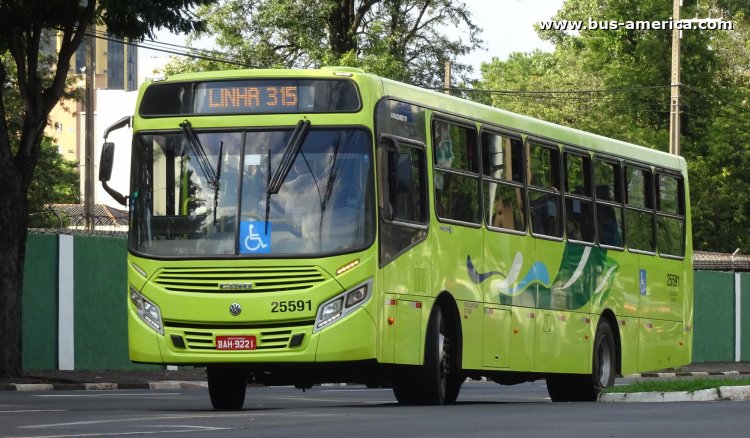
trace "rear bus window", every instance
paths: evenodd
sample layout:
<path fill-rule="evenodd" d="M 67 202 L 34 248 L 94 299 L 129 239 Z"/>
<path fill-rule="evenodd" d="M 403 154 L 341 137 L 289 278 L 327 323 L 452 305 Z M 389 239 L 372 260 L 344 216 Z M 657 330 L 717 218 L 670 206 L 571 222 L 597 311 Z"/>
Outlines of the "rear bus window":
<path fill-rule="evenodd" d="M 657 247 L 660 254 L 680 257 L 684 255 L 684 228 L 685 224 L 684 207 L 684 192 L 682 179 L 671 175 L 657 174 L 658 206 L 657 204 L 656 229 Z"/>

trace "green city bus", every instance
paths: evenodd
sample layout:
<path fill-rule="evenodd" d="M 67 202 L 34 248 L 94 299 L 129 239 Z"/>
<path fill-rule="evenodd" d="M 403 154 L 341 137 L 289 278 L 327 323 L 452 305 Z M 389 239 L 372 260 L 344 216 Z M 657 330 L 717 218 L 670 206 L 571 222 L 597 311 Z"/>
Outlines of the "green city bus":
<path fill-rule="evenodd" d="M 107 192 L 129 207 L 128 326 L 130 360 L 139 363 L 205 367 L 212 406 L 224 410 L 242 409 L 248 384 L 310 386 L 331 381 L 390 387 L 401 404 L 446 404 L 455 402 L 464 380 L 481 378 L 508 385 L 545 378 L 552 401 L 596 400 L 602 389 L 614 385 L 615 376 L 691 363 L 693 306 L 691 225 L 686 164 L 680 157 L 527 117 L 340 66 L 315 70 L 247 70 L 184 74 L 146 83 L 139 92 L 135 114 L 107 128 L 99 176 Z M 114 144 L 105 141 L 109 132 L 133 123 L 130 189 L 125 195 L 107 184 L 113 164 Z"/>

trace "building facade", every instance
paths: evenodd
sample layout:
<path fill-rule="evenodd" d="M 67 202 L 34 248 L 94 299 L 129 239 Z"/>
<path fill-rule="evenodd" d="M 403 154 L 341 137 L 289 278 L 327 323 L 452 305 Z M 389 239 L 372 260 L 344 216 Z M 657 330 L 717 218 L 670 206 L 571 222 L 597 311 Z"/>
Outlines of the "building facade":
<path fill-rule="evenodd" d="M 85 110 L 82 98 L 85 91 L 86 43 L 84 40 L 71 61 L 69 76 L 81 100 L 62 100 L 53 110 L 50 115 L 50 124 L 45 133 L 54 139 L 60 153 L 65 159 L 82 163 L 84 159 Z M 94 31 L 94 59 L 95 73 L 94 82 L 96 90 L 112 90 L 133 91 L 138 89 L 138 60 L 137 47 L 108 36 L 105 27 L 97 26 Z M 44 47 L 53 55 L 52 50 L 59 51 L 59 36 L 51 35 Z M 93 107 L 97 108 L 97 101 Z"/>

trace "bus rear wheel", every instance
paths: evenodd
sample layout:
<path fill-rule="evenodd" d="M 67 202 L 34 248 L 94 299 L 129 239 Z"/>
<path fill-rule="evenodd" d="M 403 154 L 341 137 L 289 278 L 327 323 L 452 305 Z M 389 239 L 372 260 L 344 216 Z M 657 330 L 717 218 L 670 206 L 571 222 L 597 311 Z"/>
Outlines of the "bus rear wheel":
<path fill-rule="evenodd" d="M 455 403 L 463 381 L 459 368 L 458 329 L 447 320 L 442 308 L 438 306 L 433 313 L 427 328 L 424 364 L 411 375 L 398 381 L 393 384 L 394 395 L 400 404 L 438 405 Z"/>
<path fill-rule="evenodd" d="M 614 336 L 610 324 L 603 320 L 598 326 L 595 334 L 592 361 L 592 373 L 588 375 L 558 375 L 547 377 L 547 387 L 550 398 L 555 402 L 576 401 L 596 401 L 603 390 L 614 385 L 616 373 L 617 355 Z"/>
<path fill-rule="evenodd" d="M 206 370 L 210 397 L 213 408 L 217 410 L 241 410 L 244 404 L 247 384 L 247 374 L 244 370 L 232 367 L 212 366 L 207 366 Z"/>

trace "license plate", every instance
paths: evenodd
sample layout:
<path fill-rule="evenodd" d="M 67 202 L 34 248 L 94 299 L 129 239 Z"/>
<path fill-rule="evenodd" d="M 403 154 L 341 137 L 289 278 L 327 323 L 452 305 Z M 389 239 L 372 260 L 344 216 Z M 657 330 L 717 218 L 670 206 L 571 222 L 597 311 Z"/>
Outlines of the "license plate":
<path fill-rule="evenodd" d="M 256 350 L 256 336 L 216 336 L 216 350 Z"/>

